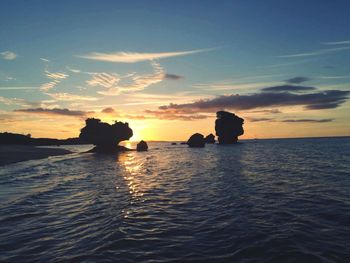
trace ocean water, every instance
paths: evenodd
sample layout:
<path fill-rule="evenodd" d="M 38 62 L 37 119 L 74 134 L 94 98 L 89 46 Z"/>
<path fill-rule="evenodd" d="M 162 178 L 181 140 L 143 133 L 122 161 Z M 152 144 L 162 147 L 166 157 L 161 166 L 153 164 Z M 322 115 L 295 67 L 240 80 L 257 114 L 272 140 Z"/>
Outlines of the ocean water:
<path fill-rule="evenodd" d="M 0 167 L 0 262 L 256 262 L 350 262 L 350 138 L 330 138 L 326 139 L 300 139 L 244 141 L 232 146 L 207 145 L 204 149 L 191 149 L 184 145 L 172 146 L 168 143 L 149 143 L 149 152 L 131 152 L 114 155 L 74 154 L 26 162 Z M 71 146 L 74 150 L 83 151 L 85 146 Z"/>

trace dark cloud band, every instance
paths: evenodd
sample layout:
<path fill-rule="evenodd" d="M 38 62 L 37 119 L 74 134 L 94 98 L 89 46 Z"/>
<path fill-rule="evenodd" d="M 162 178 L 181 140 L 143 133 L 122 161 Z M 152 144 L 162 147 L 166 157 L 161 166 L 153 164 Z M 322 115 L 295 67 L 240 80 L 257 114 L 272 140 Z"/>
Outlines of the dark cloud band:
<path fill-rule="evenodd" d="M 55 115 L 72 116 L 83 117 L 90 113 L 94 113 L 92 112 L 79 111 L 73 110 L 56 108 L 52 109 L 38 108 L 30 108 L 28 109 L 19 109 L 14 111 L 17 112 L 27 113 L 40 114 Z"/>
<path fill-rule="evenodd" d="M 306 94 L 297 94 L 289 92 L 281 92 L 277 93 L 273 92 L 265 92 L 246 95 L 224 95 L 212 99 L 196 101 L 192 103 L 182 104 L 171 104 L 159 107 L 160 110 L 166 110 L 189 111 L 194 110 L 206 112 L 225 109 L 236 110 L 249 110 L 259 108 L 281 106 L 303 106 L 308 110 L 330 109 L 338 107 L 348 99 L 349 91 L 333 90 L 326 91 L 323 91 Z"/>

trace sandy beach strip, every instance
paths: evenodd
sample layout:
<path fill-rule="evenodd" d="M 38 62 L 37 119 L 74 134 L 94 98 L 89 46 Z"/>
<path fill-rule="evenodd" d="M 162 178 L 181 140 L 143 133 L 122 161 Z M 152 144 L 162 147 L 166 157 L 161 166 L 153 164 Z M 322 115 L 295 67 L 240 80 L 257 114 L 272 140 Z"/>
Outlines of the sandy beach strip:
<path fill-rule="evenodd" d="M 71 153 L 70 151 L 64 149 L 50 148 L 44 148 L 26 145 L 0 145 L 0 166 L 13 163 L 31 160 L 40 159 L 46 158 L 52 156 L 63 155 Z"/>

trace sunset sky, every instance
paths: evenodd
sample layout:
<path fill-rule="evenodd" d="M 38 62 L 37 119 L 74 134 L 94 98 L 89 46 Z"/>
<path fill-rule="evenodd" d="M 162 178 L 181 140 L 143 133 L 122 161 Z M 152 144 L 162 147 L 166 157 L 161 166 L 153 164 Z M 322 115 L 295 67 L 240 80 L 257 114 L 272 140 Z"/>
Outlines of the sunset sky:
<path fill-rule="evenodd" d="M 48 137 L 65 138 L 78 136 L 86 117 L 96 117 L 111 123 L 115 120 L 128 122 L 134 133 L 133 140 L 185 140 L 196 131 L 205 134 L 214 133 L 215 112 L 224 109 L 235 113 L 244 119 L 245 138 L 305 137 L 314 136 L 337 136 L 350 135 L 350 20 L 350 0 L 302 0 L 178 1 L 1 1 L 0 16 L 0 132 L 31 133 L 33 137 Z"/>

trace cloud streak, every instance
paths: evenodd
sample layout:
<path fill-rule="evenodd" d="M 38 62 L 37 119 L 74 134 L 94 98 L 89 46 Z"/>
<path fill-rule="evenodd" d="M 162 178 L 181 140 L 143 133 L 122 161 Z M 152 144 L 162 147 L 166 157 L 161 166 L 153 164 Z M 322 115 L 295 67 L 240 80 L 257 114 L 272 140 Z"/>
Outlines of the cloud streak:
<path fill-rule="evenodd" d="M 44 93 L 47 95 L 54 99 L 54 100 L 59 101 L 95 101 L 99 100 L 99 98 L 88 96 L 83 96 L 74 94 L 66 93 Z"/>
<path fill-rule="evenodd" d="M 350 40 L 345 40 L 347 41 L 341 41 L 327 42 L 322 42 L 323 45 L 345 45 L 350 44 Z"/>
<path fill-rule="evenodd" d="M 292 119 L 282 120 L 279 122 L 295 123 L 299 122 L 300 123 L 322 123 L 331 122 L 335 120 L 331 118 L 327 118 L 325 119 Z"/>
<path fill-rule="evenodd" d="M 86 59 L 102 61 L 110 62 L 125 63 L 134 63 L 144 61 L 148 61 L 166 58 L 172 57 L 189 55 L 204 52 L 211 51 L 216 48 L 210 48 L 208 49 L 202 49 L 186 51 L 167 52 L 157 53 L 149 53 L 129 52 L 125 52 L 105 53 L 93 52 L 89 54 L 85 55 L 79 56 L 78 57 Z"/>
<path fill-rule="evenodd" d="M 0 52 L 1 58 L 5 60 L 12 60 L 16 59 L 17 55 L 16 53 L 9 51 L 3 51 L 5 52 Z"/>
<path fill-rule="evenodd" d="M 40 88 L 41 91 L 46 92 L 52 89 L 64 79 L 65 79 L 70 76 L 66 74 L 61 72 L 50 72 L 47 70 L 45 70 L 45 74 L 47 78 L 51 79 L 52 81 L 42 84 Z"/>
<path fill-rule="evenodd" d="M 97 87 L 110 88 L 116 85 L 120 80 L 120 78 L 118 74 L 112 74 L 106 73 L 102 72 L 104 73 L 94 73 L 91 79 L 85 82 L 90 86 L 95 87 Z"/>
<path fill-rule="evenodd" d="M 31 107 L 39 105 L 37 104 L 39 103 L 33 102 L 29 102 L 23 99 L 15 98 L 8 98 L 1 96 L 0 97 L 0 103 L 7 105 L 18 105 L 24 107 Z"/>
<path fill-rule="evenodd" d="M 309 80 L 310 80 L 310 78 L 301 76 L 299 76 L 285 80 L 286 83 L 293 84 L 300 84 Z"/>
<path fill-rule="evenodd" d="M 152 118 L 162 120 L 179 120 L 186 121 L 201 120 L 209 118 L 210 116 L 202 114 L 181 114 L 174 112 L 169 111 L 153 110 L 145 110 L 146 116 L 146 118 Z"/>
<path fill-rule="evenodd" d="M 269 87 L 261 89 L 262 91 L 267 92 L 299 92 L 315 90 L 317 88 L 313 87 L 306 86 L 288 85 L 280 85 L 282 86 L 277 86 Z"/>
<path fill-rule="evenodd" d="M 273 122 L 292 123 L 325 123 L 334 121 L 334 119 L 333 118 L 317 119 L 292 119 L 278 120 L 271 118 L 252 118 L 248 117 L 247 119 L 251 122 Z"/>
<path fill-rule="evenodd" d="M 174 80 L 178 80 L 183 78 L 182 76 L 174 74 L 173 74 L 168 73 L 164 74 L 164 79 Z"/>
<path fill-rule="evenodd" d="M 19 86 L 21 87 L 0 87 L 0 90 L 32 90 L 39 89 L 39 87 L 21 86 L 23 87 Z"/>
<path fill-rule="evenodd" d="M 164 80 L 165 73 L 163 68 L 162 68 L 160 64 L 154 61 L 151 61 L 151 65 L 153 68 L 154 72 L 150 74 L 133 74 L 127 77 L 131 78 L 131 83 L 127 84 L 120 84 L 116 86 L 112 86 L 107 89 L 108 90 L 99 91 L 98 93 L 102 95 L 109 96 L 114 96 L 118 95 L 123 92 L 134 92 L 143 90 L 147 88 L 152 85 L 156 84 Z"/>
<path fill-rule="evenodd" d="M 88 114 L 95 113 L 93 112 L 88 112 L 76 110 L 70 110 L 66 108 L 64 109 L 56 108 L 52 109 L 40 108 L 31 108 L 27 109 L 18 109 L 13 111 L 15 112 L 19 112 L 24 113 L 35 114 L 54 115 L 68 116 L 83 117 L 87 116 Z"/>
<path fill-rule="evenodd" d="M 279 56 L 281 58 L 289 58 L 306 57 L 317 56 L 329 54 L 338 52 L 350 49 L 350 46 L 346 46 L 344 47 L 337 47 L 325 49 L 308 52 L 302 53 L 291 54 Z"/>
<path fill-rule="evenodd" d="M 52 79 L 57 80 L 61 80 L 66 78 L 70 75 L 64 74 L 66 73 L 56 72 L 50 72 L 46 70 L 45 73 L 46 77 Z"/>

